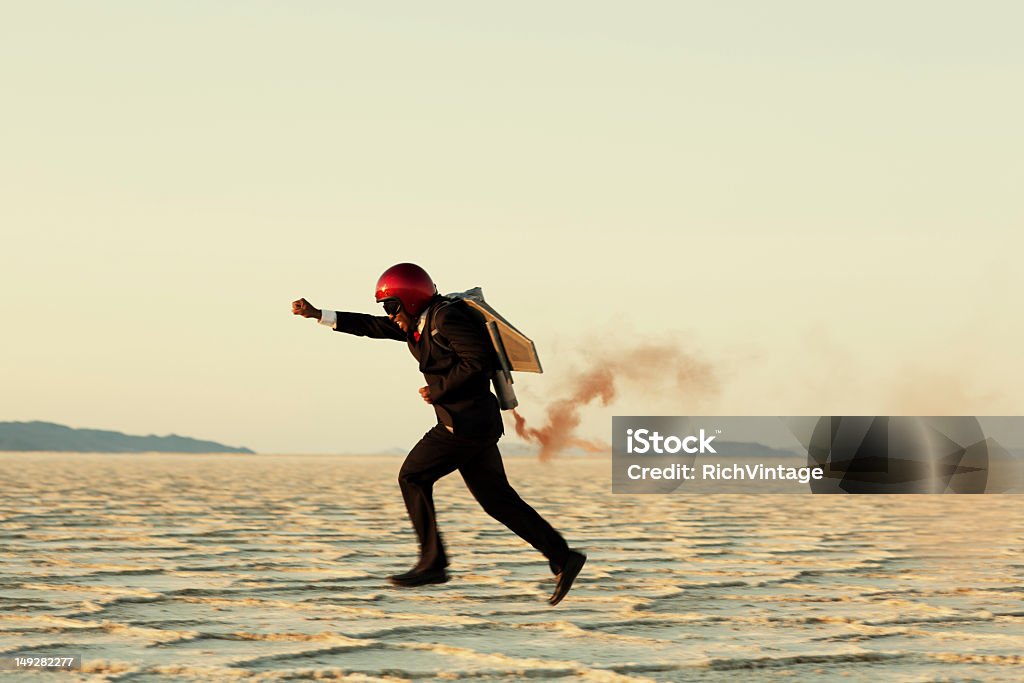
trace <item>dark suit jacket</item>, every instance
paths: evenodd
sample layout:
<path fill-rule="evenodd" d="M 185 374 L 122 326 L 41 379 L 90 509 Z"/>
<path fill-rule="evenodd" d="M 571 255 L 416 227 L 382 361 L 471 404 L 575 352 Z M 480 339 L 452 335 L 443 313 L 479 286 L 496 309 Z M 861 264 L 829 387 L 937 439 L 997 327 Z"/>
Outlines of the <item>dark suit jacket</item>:
<path fill-rule="evenodd" d="M 417 341 L 412 334 L 407 335 L 387 317 L 356 313 L 338 312 L 336 330 L 359 336 L 405 341 L 416 359 L 429 387 L 432 401 L 439 422 L 452 428 L 455 435 L 479 439 L 496 439 L 504 432 L 497 400 L 490 390 L 490 380 L 498 364 L 490 337 L 479 314 L 461 301 L 451 301 L 438 296 L 428 305 L 423 335 Z"/>

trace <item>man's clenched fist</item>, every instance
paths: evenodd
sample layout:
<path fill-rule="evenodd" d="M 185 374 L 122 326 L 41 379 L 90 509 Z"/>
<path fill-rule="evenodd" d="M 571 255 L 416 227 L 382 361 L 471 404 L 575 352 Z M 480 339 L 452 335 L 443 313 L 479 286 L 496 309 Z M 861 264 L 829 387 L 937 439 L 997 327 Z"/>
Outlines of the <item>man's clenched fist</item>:
<path fill-rule="evenodd" d="M 308 318 L 313 318 L 320 319 L 322 314 L 320 310 L 316 308 L 305 299 L 301 297 L 300 299 L 292 302 L 292 314 L 299 315 Z"/>

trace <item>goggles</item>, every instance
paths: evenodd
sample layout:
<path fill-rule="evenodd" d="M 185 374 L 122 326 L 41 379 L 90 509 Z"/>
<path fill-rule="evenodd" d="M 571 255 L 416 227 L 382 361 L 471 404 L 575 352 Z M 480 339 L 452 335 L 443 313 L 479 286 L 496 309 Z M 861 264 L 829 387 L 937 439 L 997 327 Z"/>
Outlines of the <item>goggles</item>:
<path fill-rule="evenodd" d="M 398 314 L 403 309 L 400 301 L 396 299 L 389 299 L 382 302 L 383 309 L 388 316 L 393 316 Z"/>

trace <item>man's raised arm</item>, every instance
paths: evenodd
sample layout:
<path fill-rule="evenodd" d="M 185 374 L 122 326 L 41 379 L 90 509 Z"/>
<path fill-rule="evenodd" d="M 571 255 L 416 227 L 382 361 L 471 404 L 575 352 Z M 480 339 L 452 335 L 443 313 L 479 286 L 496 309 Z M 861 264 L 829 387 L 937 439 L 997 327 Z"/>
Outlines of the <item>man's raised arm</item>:
<path fill-rule="evenodd" d="M 322 324 L 338 331 L 360 336 L 406 341 L 406 335 L 395 323 L 385 316 L 374 316 L 366 314 L 320 310 L 303 298 L 292 302 L 292 313 L 303 317 L 316 319 Z"/>

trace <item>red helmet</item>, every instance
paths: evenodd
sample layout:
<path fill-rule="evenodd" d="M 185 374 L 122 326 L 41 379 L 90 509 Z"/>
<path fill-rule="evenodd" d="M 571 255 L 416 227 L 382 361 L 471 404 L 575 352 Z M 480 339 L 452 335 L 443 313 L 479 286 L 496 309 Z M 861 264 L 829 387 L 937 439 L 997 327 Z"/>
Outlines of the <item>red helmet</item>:
<path fill-rule="evenodd" d="M 388 268 L 380 277 L 376 285 L 375 298 L 378 303 L 383 303 L 389 300 L 397 300 L 405 311 L 411 316 L 416 317 L 423 311 L 427 304 L 437 293 L 436 286 L 427 272 L 417 265 L 410 263 L 401 263 Z"/>

